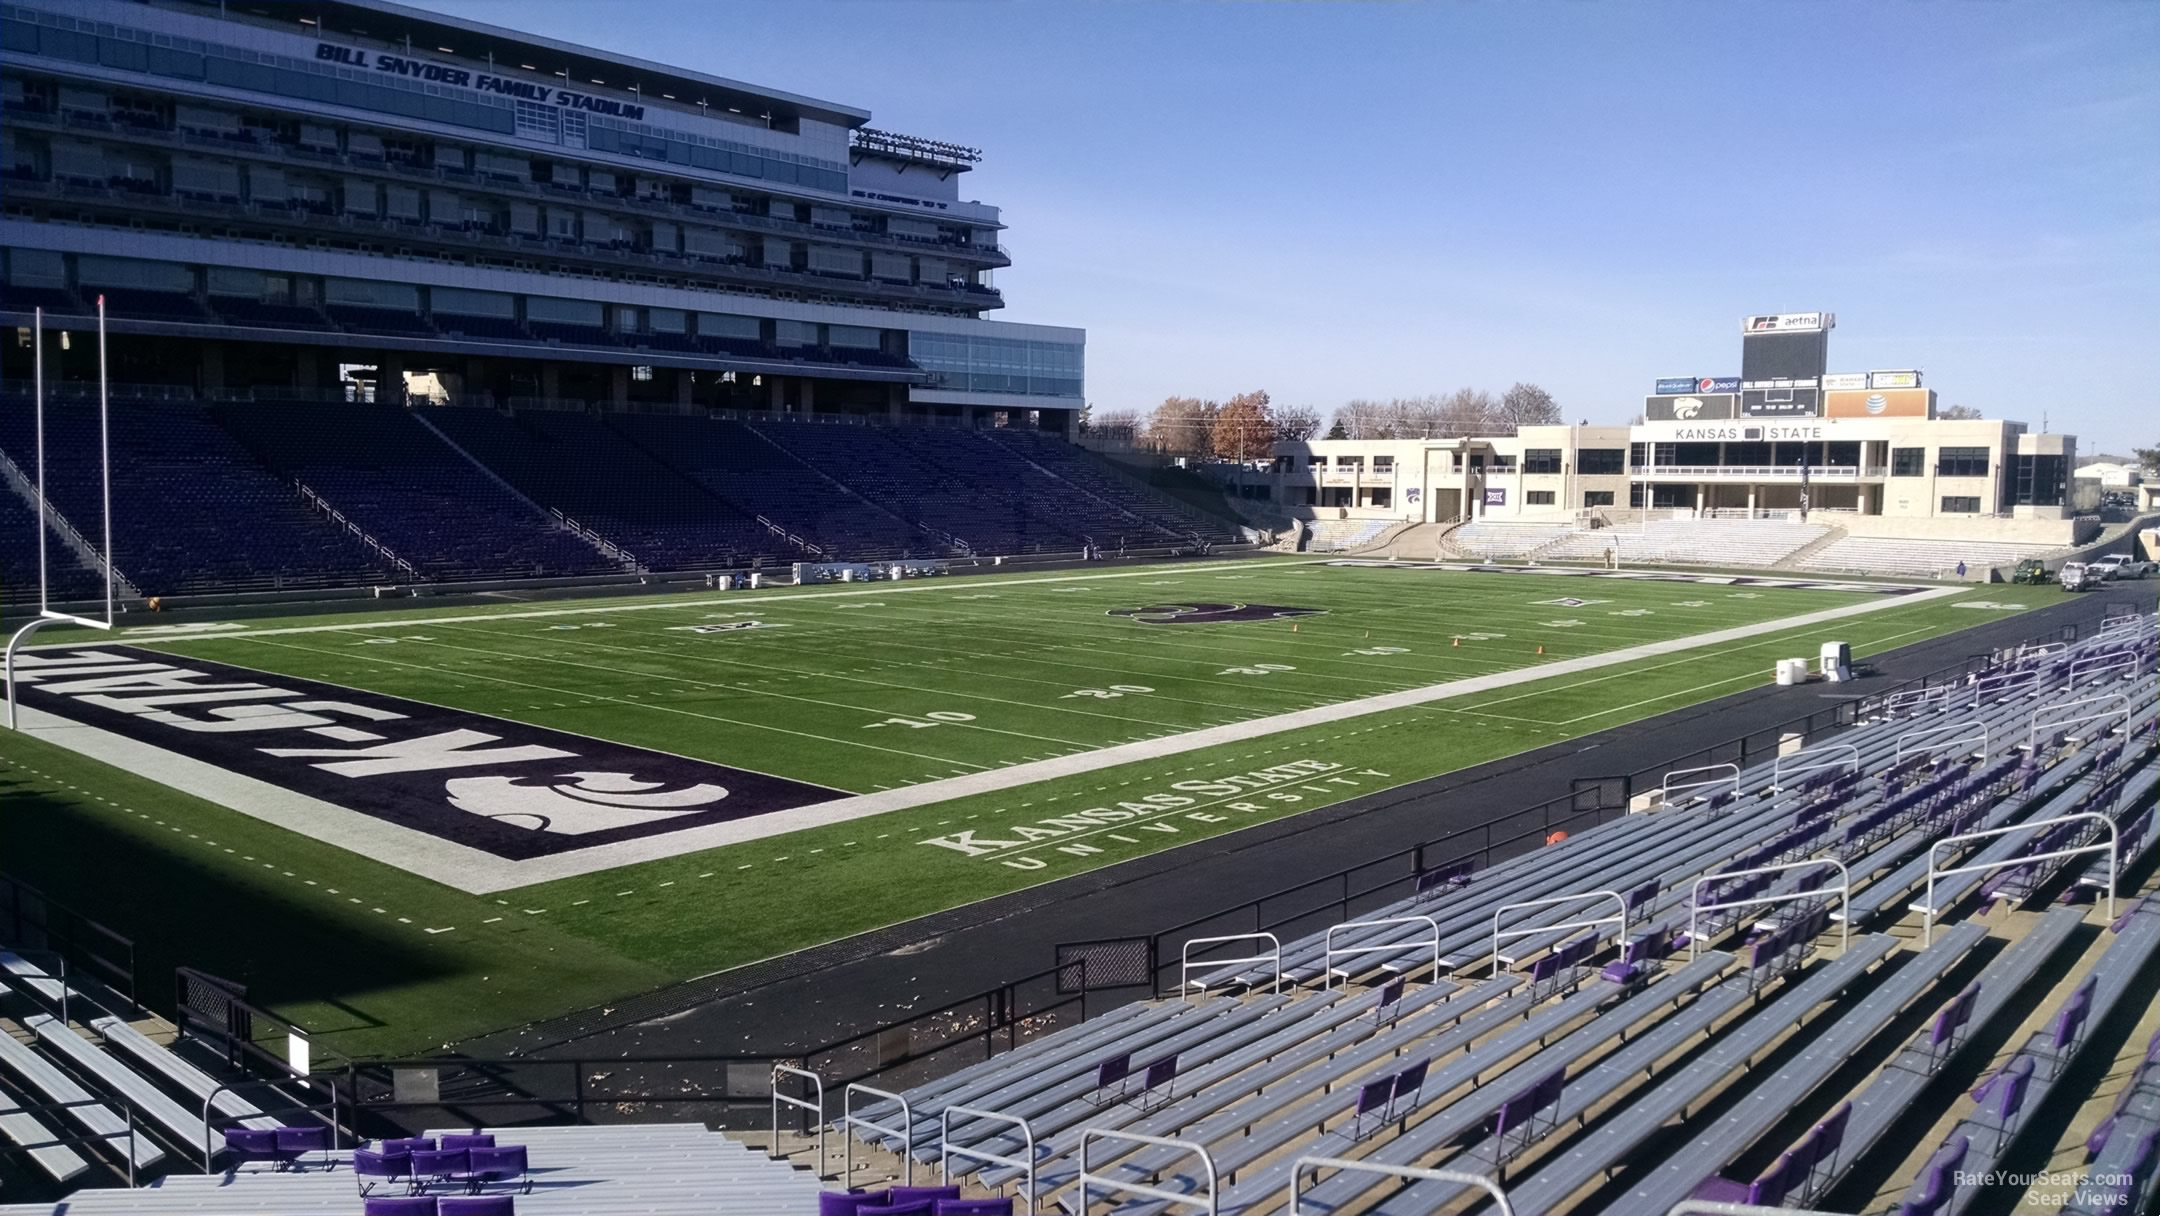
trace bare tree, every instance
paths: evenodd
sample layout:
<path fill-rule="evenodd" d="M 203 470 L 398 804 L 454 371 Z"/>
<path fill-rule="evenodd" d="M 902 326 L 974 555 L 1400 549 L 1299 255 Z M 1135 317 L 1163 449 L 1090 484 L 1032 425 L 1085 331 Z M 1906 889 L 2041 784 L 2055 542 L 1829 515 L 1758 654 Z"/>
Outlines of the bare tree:
<path fill-rule="evenodd" d="M 1512 429 L 1533 425 L 1558 424 L 1562 420 L 1559 408 L 1551 395 L 1540 387 L 1526 382 L 1517 382 L 1502 397 L 1492 419 L 1497 426 Z"/>
<path fill-rule="evenodd" d="M 1279 406 L 1273 410 L 1274 438 L 1278 441 L 1302 441 L 1310 439 L 1319 434 L 1321 429 L 1321 417 L 1318 411 L 1309 405 Z"/>
<path fill-rule="evenodd" d="M 1336 411 L 1335 426 L 1344 432 L 1343 438 L 1363 440 L 1389 437 L 1387 419 L 1387 408 L 1384 403 L 1367 399 L 1351 399 Z"/>
<path fill-rule="evenodd" d="M 1936 415 L 1938 420 L 1981 420 L 1984 416 L 1979 409 L 1958 404 L 1954 404 L 1948 407 L 1939 409 Z"/>
<path fill-rule="evenodd" d="M 1466 436 L 1489 432 L 1494 427 L 1494 418 L 1498 405 L 1489 392 L 1462 387 L 1448 396 L 1440 403 L 1437 420 L 1438 434 L 1447 437 Z"/>
<path fill-rule="evenodd" d="M 1215 402 L 1189 397 L 1171 397 L 1162 402 L 1150 415 L 1142 442 L 1143 446 L 1170 456 L 1205 458 L 1212 452 L 1212 419 L 1219 407 Z"/>
<path fill-rule="evenodd" d="M 1083 430 L 1088 433 L 1131 442 L 1138 440 L 1143 424 L 1142 415 L 1135 409 L 1118 409 L 1091 414 L 1084 422 Z"/>

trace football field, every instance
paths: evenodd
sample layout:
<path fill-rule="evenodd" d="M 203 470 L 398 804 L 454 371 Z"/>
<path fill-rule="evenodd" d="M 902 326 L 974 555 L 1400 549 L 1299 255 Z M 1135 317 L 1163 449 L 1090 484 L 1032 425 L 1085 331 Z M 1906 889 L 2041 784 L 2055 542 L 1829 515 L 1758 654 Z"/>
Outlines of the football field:
<path fill-rule="evenodd" d="M 366 959 L 327 966 L 276 1000 L 370 1051 L 432 1044 L 755 960 L 1498 758 L 1764 683 L 1773 663 L 1837 638 L 1871 654 L 2045 601 L 2040 588 L 1930 588 L 1741 577 L 1462 570 L 1294 559 L 242 621 L 79 635 L 31 653 L 22 700 L 30 731 L 7 740 L 4 797 L 31 797 L 55 813 L 10 821 L 9 846 L 18 856 L 112 848 L 111 867 L 81 867 L 64 898 L 140 939 L 194 918 L 268 902 L 294 910 L 310 938 L 358 931 L 409 961 L 403 970 Z M 189 963 L 245 970 L 199 933 Z"/>

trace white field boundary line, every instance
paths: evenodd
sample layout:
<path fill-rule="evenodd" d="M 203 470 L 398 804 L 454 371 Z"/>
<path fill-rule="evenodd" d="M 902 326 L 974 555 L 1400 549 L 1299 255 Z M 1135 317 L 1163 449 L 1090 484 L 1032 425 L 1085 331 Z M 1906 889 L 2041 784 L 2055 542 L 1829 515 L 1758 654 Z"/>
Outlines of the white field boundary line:
<path fill-rule="evenodd" d="M 1248 561 L 1179 567 L 1173 570 L 1155 569 L 1029 578 L 968 577 L 894 585 L 888 583 L 869 585 L 857 590 L 809 591 L 782 589 L 771 592 L 717 592 L 656 601 L 500 612 L 475 611 L 451 615 L 416 617 L 392 614 L 384 619 L 285 627 L 182 630 L 169 626 L 145 626 L 115 631 L 107 639 L 126 639 L 125 645 L 149 645 L 191 643 L 224 639 L 418 627 L 629 612 L 710 608 L 726 604 L 775 604 L 808 600 L 903 594 L 1145 577 L 1166 578 L 1231 569 L 1254 570 L 1325 564 L 1317 561 Z M 86 643 L 80 640 L 27 644 L 23 650 L 80 647 Z"/>
<path fill-rule="evenodd" d="M 472 894 L 486 894 L 696 852 L 1258 738 L 1676 653 L 1742 641 L 1965 593 L 1966 587 L 1943 587 L 1902 597 L 1886 597 L 1798 616 L 1287 713 L 862 795 L 728 823 L 714 824 L 522 861 L 500 858 L 155 747 L 28 708 L 26 722 L 40 738 L 287 829 L 297 831 Z"/>

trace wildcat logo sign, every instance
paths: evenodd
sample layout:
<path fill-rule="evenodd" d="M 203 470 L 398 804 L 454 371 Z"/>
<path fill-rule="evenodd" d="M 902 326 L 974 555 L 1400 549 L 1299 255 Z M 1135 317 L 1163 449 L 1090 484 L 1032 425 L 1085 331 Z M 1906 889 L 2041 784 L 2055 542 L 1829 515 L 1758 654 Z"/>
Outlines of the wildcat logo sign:
<path fill-rule="evenodd" d="M 24 705 L 363 815 L 509 860 L 523 860 L 807 806 L 846 796 L 841 791 L 488 716 L 308 680 L 274 676 L 233 665 L 118 647 L 29 651 L 16 656 L 18 697 Z"/>
<path fill-rule="evenodd" d="M 1105 615 L 1130 618 L 1147 624 L 1189 624 L 1262 621 L 1321 615 L 1325 609 L 1318 609 L 1242 603 L 1192 603 L 1111 609 Z"/>

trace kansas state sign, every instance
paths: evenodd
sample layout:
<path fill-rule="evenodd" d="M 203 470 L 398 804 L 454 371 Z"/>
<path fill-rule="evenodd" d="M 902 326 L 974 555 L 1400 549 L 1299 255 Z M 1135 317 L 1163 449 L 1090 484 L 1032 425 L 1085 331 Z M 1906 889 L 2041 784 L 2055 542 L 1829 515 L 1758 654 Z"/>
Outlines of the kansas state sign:
<path fill-rule="evenodd" d="M 478 714 L 327 684 L 121 646 L 30 651 L 15 657 L 20 700 L 26 705 L 341 807 L 510 860 L 521 860 L 806 806 L 845 796 L 841 791 Z"/>

